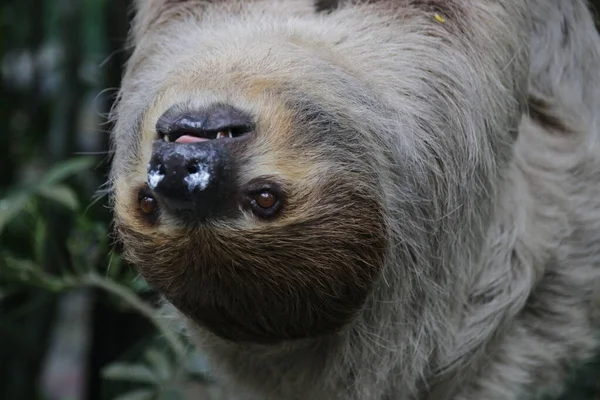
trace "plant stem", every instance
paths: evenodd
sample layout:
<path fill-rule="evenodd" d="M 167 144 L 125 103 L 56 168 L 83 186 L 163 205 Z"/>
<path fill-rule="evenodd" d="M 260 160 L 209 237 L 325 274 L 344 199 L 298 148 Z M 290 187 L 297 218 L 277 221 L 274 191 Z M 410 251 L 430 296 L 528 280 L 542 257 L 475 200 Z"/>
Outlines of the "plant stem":
<path fill-rule="evenodd" d="M 154 324 L 159 331 L 175 352 L 178 358 L 182 360 L 185 358 L 186 354 L 185 346 L 177 336 L 177 334 L 166 325 L 157 315 L 154 309 L 144 302 L 131 291 L 119 284 L 111 280 L 103 278 L 95 273 L 92 273 L 81 276 L 80 282 L 85 285 L 93 286 L 101 289 L 124 300 L 129 305 Z"/>

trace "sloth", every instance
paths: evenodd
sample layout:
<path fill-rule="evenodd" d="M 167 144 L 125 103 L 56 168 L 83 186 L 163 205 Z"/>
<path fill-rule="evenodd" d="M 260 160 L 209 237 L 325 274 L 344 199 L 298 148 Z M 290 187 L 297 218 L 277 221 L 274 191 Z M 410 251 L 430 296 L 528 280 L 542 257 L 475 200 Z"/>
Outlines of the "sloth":
<path fill-rule="evenodd" d="M 540 393 L 559 394 L 570 367 L 583 362 L 596 352 L 600 321 L 600 43 L 588 4 L 583 0 L 376 0 L 366 1 L 252 0 L 138 0 L 130 39 L 133 49 L 114 111 L 113 157 L 110 181 L 115 230 L 126 257 L 184 321 L 192 340 L 207 356 L 214 373 L 232 399 L 291 400 L 528 399 Z"/>

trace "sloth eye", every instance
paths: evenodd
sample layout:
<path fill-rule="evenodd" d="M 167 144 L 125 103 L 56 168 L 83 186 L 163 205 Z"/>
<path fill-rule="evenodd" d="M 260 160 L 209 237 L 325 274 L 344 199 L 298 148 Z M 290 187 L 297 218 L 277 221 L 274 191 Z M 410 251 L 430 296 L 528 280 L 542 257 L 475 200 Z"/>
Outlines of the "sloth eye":
<path fill-rule="evenodd" d="M 160 208 L 158 202 L 146 184 L 143 187 L 139 188 L 137 195 L 137 201 L 139 213 L 143 220 L 151 225 L 155 224 L 159 215 Z"/>
<path fill-rule="evenodd" d="M 285 194 L 277 184 L 273 182 L 258 181 L 249 185 L 246 192 L 246 199 L 244 202 L 245 207 L 249 208 L 258 218 L 268 219 L 276 216 L 283 207 L 285 202 Z"/>
<path fill-rule="evenodd" d="M 144 196 L 140 198 L 139 202 L 139 206 L 142 211 L 143 212 L 148 215 L 149 215 L 153 214 L 156 210 L 156 200 L 152 197 L 148 196 Z"/>
<path fill-rule="evenodd" d="M 265 209 L 269 209 L 275 206 L 278 200 L 276 196 L 274 194 L 267 191 L 264 191 L 259 193 L 255 195 L 254 199 L 257 205 L 261 208 Z"/>

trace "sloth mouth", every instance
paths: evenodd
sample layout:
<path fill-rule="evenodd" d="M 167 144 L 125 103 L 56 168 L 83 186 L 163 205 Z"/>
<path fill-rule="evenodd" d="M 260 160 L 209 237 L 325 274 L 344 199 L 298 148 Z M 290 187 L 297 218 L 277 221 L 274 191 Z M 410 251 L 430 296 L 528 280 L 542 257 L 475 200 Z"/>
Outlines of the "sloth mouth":
<path fill-rule="evenodd" d="M 203 142 L 205 141 L 221 139 L 233 139 L 244 135 L 252 131 L 252 127 L 248 126 L 233 126 L 231 127 L 225 127 L 218 129 L 211 130 L 197 129 L 182 129 L 164 133 L 160 135 L 162 140 L 166 142 L 185 143 Z"/>
<path fill-rule="evenodd" d="M 207 108 L 201 109 L 191 112 L 181 112 L 177 106 L 175 106 L 165 112 L 159 119 L 156 124 L 156 131 L 159 138 L 165 142 L 184 143 L 202 142 L 212 140 L 229 140 L 238 138 L 254 131 L 255 124 L 252 118 L 244 112 L 232 106 L 224 104 L 217 104 Z"/>

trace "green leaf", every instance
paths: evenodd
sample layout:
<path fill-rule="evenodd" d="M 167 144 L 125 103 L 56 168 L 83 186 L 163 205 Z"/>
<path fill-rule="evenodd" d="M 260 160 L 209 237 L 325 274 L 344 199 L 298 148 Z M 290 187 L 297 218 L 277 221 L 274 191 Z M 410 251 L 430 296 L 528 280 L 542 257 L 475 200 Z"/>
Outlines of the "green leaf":
<path fill-rule="evenodd" d="M 172 387 L 168 387 L 170 388 L 165 389 L 161 396 L 160 400 L 186 400 L 186 397 L 184 393 L 182 393 L 182 391 L 183 390 Z"/>
<path fill-rule="evenodd" d="M 172 374 L 172 367 L 168 359 L 164 353 L 160 351 L 153 348 L 150 348 L 146 353 L 146 358 L 150 364 L 153 370 L 161 381 L 165 382 L 168 381 Z"/>
<path fill-rule="evenodd" d="M 80 207 L 76 196 L 72 190 L 66 186 L 57 184 L 67 178 L 90 168 L 95 161 L 92 157 L 81 157 L 68 160 L 55 166 L 42 178 L 40 182 L 36 183 L 24 190 L 20 190 L 7 195 L 5 198 L 0 199 L 0 235 L 8 224 L 29 205 L 32 195 L 37 194 L 56 202 L 72 210 L 76 210 Z"/>
<path fill-rule="evenodd" d="M 110 252 L 109 259 L 106 271 L 106 277 L 114 280 L 118 280 L 122 275 L 123 268 L 123 264 L 122 259 L 120 255 L 114 252 Z"/>
<path fill-rule="evenodd" d="M 36 218 L 35 225 L 35 229 L 33 233 L 34 251 L 35 261 L 41 265 L 44 263 L 44 258 L 45 248 L 47 236 L 47 228 L 46 223 L 43 218 Z"/>
<path fill-rule="evenodd" d="M 14 193 L 10 195 L 3 199 L 0 199 L 0 235 L 3 230 L 19 213 L 23 211 L 30 202 L 31 198 L 31 192 L 22 192 Z"/>
<path fill-rule="evenodd" d="M 114 400 L 151 400 L 155 399 L 155 391 L 148 389 L 140 389 L 126 393 L 114 398 Z"/>
<path fill-rule="evenodd" d="M 210 373 L 210 369 L 205 355 L 196 349 L 194 349 L 189 355 L 187 359 L 187 370 L 191 373 L 204 376 L 208 375 Z"/>
<path fill-rule="evenodd" d="M 145 383 L 158 384 L 158 380 L 156 376 L 147 366 L 140 364 L 119 363 L 115 363 L 108 366 L 102 370 L 102 374 L 103 378 L 113 380 L 118 380 L 134 382 Z"/>
<path fill-rule="evenodd" d="M 136 275 L 133 280 L 129 283 L 129 285 L 132 289 L 138 293 L 144 293 L 152 291 L 152 289 L 148 282 L 138 275 Z"/>
<path fill-rule="evenodd" d="M 17 259 L 6 255 L 3 259 L 6 268 L 6 272 L 11 274 L 16 279 L 22 282 L 25 282 L 30 285 L 35 285 L 52 292 L 59 292 L 70 286 L 70 283 L 66 277 L 62 279 L 45 273 L 42 267 L 31 260 L 23 259 Z"/>
<path fill-rule="evenodd" d="M 77 210 L 79 207 L 79 203 L 76 195 L 73 190 L 64 185 L 54 185 L 50 186 L 46 186 L 39 188 L 39 195 L 48 199 L 56 202 L 73 211 Z"/>
<path fill-rule="evenodd" d="M 44 177 L 42 182 L 45 184 L 53 184 L 61 182 L 68 178 L 81 172 L 90 169 L 95 162 L 94 158 L 86 157 L 78 157 L 56 164 Z"/>

